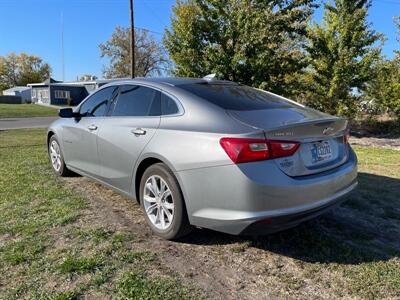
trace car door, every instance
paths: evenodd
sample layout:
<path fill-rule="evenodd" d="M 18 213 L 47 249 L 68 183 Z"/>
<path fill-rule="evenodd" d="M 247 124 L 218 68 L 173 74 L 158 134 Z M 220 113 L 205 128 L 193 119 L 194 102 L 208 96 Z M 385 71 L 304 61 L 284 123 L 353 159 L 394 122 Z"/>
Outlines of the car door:
<path fill-rule="evenodd" d="M 63 127 L 63 142 L 66 162 L 68 166 L 72 167 L 89 175 L 96 177 L 100 176 L 100 170 L 99 159 L 97 149 L 97 135 L 101 126 L 101 121 L 103 120 L 108 109 L 112 98 L 117 95 L 117 91 L 118 87 L 114 86 L 99 90 L 87 98 L 79 108 L 80 117 L 75 119 L 72 123 Z"/>
<path fill-rule="evenodd" d="M 110 109 L 109 116 L 103 120 L 103 124 L 98 133 L 98 150 L 101 167 L 101 180 L 124 192 L 129 193 L 132 185 L 132 176 L 134 167 L 143 149 L 153 136 L 160 124 L 160 93 L 156 90 L 148 87 L 137 85 L 124 85 L 120 87 L 118 96 L 111 105 Z"/>

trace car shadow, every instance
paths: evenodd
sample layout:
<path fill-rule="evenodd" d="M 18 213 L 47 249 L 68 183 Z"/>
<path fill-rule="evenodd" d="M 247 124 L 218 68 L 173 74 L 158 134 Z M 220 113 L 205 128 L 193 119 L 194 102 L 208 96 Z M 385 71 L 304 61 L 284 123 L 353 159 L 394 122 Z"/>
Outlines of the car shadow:
<path fill-rule="evenodd" d="M 203 229 L 198 229 L 180 242 L 201 245 L 225 245 L 241 243 L 249 247 L 253 247 L 263 251 L 269 251 L 307 262 L 322 263 L 357 264 L 364 262 L 388 260 L 393 257 L 400 257 L 400 179 L 375 175 L 367 173 L 359 173 L 359 188 L 342 205 L 315 219 L 304 223 L 294 228 L 281 232 L 264 236 L 253 237 L 239 236 L 234 236 Z"/>

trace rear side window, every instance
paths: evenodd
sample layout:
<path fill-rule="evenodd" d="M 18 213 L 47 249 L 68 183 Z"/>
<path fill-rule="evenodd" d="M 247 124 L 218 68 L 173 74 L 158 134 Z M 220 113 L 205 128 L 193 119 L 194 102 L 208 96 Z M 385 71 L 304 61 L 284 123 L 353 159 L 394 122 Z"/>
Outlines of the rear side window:
<path fill-rule="evenodd" d="M 179 111 L 179 109 L 176 102 L 173 99 L 166 95 L 162 93 L 161 94 L 161 103 L 162 115 L 170 115 L 177 114 Z"/>
<path fill-rule="evenodd" d="M 179 87 L 216 105 L 224 109 L 231 110 L 257 110 L 279 108 L 293 107 L 293 104 L 278 97 L 250 87 L 242 85 L 230 84 L 197 83 L 193 84 L 181 85 Z"/>
<path fill-rule="evenodd" d="M 84 102 L 80 108 L 80 114 L 84 117 L 99 117 L 104 116 L 108 108 L 109 103 L 115 95 L 118 87 L 108 87 L 103 89 L 96 92 L 92 95 Z"/>
<path fill-rule="evenodd" d="M 159 116 L 161 112 L 160 97 L 160 93 L 153 89 L 146 87 L 134 85 L 125 85 L 121 86 L 118 98 L 115 103 L 111 114 L 113 116 Z"/>

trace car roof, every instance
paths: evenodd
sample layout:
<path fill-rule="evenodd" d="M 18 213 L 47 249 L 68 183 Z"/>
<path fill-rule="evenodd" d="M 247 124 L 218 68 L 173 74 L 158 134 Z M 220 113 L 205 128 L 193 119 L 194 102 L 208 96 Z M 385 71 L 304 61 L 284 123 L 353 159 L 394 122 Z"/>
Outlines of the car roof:
<path fill-rule="evenodd" d="M 155 77 L 151 78 L 149 77 L 143 78 L 145 77 L 139 77 L 141 78 L 127 79 L 122 80 L 114 82 L 113 81 L 114 85 L 116 83 L 122 84 L 120 83 L 149 83 L 162 84 L 172 86 L 177 86 L 189 84 L 202 83 L 225 84 L 236 84 L 236 83 L 229 81 L 213 79 L 195 78 L 191 78 L 169 77 Z M 112 83 L 111 84 L 108 85 L 112 85 Z"/>

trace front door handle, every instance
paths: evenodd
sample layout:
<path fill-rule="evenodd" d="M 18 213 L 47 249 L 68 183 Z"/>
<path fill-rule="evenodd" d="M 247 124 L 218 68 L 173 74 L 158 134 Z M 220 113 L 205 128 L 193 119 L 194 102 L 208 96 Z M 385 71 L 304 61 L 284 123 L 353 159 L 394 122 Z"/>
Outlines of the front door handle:
<path fill-rule="evenodd" d="M 93 125 L 88 126 L 88 129 L 91 131 L 97 130 L 98 127 L 96 125 L 92 124 Z"/>
<path fill-rule="evenodd" d="M 146 133 L 146 131 L 140 128 L 135 128 L 137 129 L 132 129 L 131 131 L 134 135 L 138 136 L 136 135 L 145 135 Z"/>

